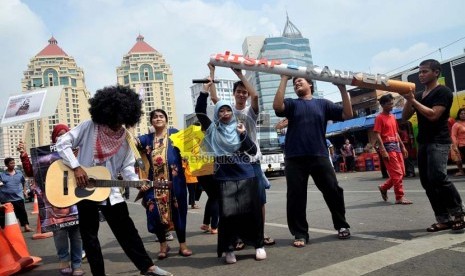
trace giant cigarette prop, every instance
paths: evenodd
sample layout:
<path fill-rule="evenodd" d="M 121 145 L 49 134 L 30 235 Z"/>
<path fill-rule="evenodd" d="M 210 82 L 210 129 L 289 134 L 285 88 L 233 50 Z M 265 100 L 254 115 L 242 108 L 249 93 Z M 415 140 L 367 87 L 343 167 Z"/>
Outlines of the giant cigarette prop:
<path fill-rule="evenodd" d="M 327 66 L 321 67 L 314 65 L 310 65 L 306 67 L 289 64 L 284 64 L 279 60 L 256 59 L 236 54 L 231 54 L 228 50 L 223 54 L 215 54 L 210 57 L 210 62 L 212 65 L 247 70 L 263 72 L 275 74 L 286 75 L 294 77 L 300 77 L 339 84 L 350 85 L 365 88 L 377 89 L 387 91 L 396 92 L 400 94 L 406 94 L 415 91 L 415 84 L 410 82 L 406 82 L 395 80 L 390 80 L 389 77 L 383 74 L 355 73 L 350 71 L 334 70 L 330 70 Z"/>

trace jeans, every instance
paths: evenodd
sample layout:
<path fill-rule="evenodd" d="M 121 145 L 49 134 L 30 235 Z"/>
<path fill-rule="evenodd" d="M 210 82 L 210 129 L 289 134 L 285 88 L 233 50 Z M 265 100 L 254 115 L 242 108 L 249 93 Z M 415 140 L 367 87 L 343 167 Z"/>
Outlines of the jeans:
<path fill-rule="evenodd" d="M 425 190 L 428 198 L 433 209 L 437 222 L 441 223 L 445 223 L 451 220 L 451 216 L 456 216 L 463 215 L 463 211 L 462 200 L 454 184 L 449 179 L 447 175 L 447 164 L 450 145 L 448 144 L 430 144 L 418 144 L 418 167 L 421 184 Z"/>
<path fill-rule="evenodd" d="M 303 156 L 288 158 L 285 161 L 285 170 L 287 186 L 287 217 L 289 229 L 292 235 L 299 239 L 304 238 L 308 240 L 308 223 L 306 217 L 308 178 L 311 175 L 316 186 L 322 193 L 325 201 L 331 213 L 334 227 L 335 229 L 346 228 L 351 228 L 346 221 L 345 214 L 345 206 L 343 194 L 343 190 L 339 185 L 333 168 L 328 158 L 320 156 Z"/>
<path fill-rule="evenodd" d="M 64 228 L 53 231 L 54 242 L 57 252 L 58 257 L 61 262 L 67 262 L 71 259 L 71 265 L 72 269 L 80 268 L 82 261 L 82 241 L 78 225 L 74 225 L 69 227 Z M 69 246 L 72 248 L 69 251 Z M 69 237 L 69 242 L 67 241 Z"/>

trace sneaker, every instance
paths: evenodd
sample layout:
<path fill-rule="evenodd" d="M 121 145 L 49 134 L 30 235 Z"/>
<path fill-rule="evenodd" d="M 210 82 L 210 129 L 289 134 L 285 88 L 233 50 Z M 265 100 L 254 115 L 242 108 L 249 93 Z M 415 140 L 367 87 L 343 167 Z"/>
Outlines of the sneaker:
<path fill-rule="evenodd" d="M 171 232 L 167 232 L 166 235 L 166 240 L 169 241 L 173 241 L 174 239 L 174 238 Z"/>
<path fill-rule="evenodd" d="M 233 264 L 237 262 L 234 252 L 227 252 L 225 255 L 225 260 L 227 264 Z"/>
<path fill-rule="evenodd" d="M 256 260 L 258 261 L 266 259 L 267 256 L 266 253 L 265 249 L 263 247 L 261 248 L 257 248 L 256 251 Z"/>

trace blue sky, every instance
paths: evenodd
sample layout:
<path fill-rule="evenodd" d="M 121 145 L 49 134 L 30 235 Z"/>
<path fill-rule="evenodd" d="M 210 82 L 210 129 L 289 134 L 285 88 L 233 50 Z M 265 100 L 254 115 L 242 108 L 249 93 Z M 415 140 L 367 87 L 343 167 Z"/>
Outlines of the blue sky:
<path fill-rule="evenodd" d="M 465 43 L 465 3 L 461 0 L 440 1 L 424 0 L 395 0 L 391 1 L 341 0 L 324 1 L 304 0 L 237 1 L 189 0 L 141 0 L 137 1 L 113 0 L 1 0 L 0 5 L 0 39 L 2 43 L 0 57 L 0 97 L 20 92 L 20 81 L 31 58 L 47 45 L 47 40 L 53 35 L 66 53 L 74 57 L 79 67 L 84 68 L 87 88 L 91 93 L 104 86 L 116 83 L 116 68 L 135 42 L 137 36 L 140 32 L 149 44 L 163 54 L 173 71 L 179 124 L 183 113 L 193 111 L 189 96 L 191 79 L 204 77 L 208 71 L 206 65 L 211 54 L 230 50 L 235 53 L 240 53 L 244 37 L 252 35 L 279 36 L 284 28 L 287 11 L 291 20 L 310 41 L 314 64 L 336 69 L 377 73 L 385 73 L 423 57 L 445 60 L 464 53 Z M 319 81 L 318 88 L 324 92 L 330 100 L 339 101 L 340 97 L 335 86 Z M 219 68 L 217 72 L 218 77 L 234 78 L 229 69 Z M 444 47 L 457 40 L 452 46 Z"/>

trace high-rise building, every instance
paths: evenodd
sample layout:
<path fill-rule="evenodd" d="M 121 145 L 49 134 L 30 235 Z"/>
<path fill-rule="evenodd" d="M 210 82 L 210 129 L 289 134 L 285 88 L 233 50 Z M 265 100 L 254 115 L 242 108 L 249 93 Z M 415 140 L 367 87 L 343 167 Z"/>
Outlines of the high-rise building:
<path fill-rule="evenodd" d="M 151 126 L 149 114 L 152 110 L 159 108 L 164 110 L 168 116 L 168 125 L 171 127 L 178 127 L 177 123 L 175 103 L 175 96 L 173 79 L 173 75 L 169 65 L 166 62 L 161 53 L 156 50 L 144 41 L 144 37 L 139 34 L 134 45 L 126 55 L 124 55 L 121 65 L 117 69 L 117 80 L 118 84 L 128 86 L 136 91 L 143 99 L 143 107 L 144 115 L 135 130 L 137 135 L 148 133 Z"/>
<path fill-rule="evenodd" d="M 65 124 L 72 128 L 90 117 L 88 110 L 88 101 L 90 94 L 85 85 L 84 71 L 78 67 L 75 60 L 59 47 L 56 39 L 52 36 L 48 41 L 48 45 L 35 56 L 30 61 L 21 83 L 23 92 L 30 92 L 35 89 L 62 85 L 64 86 L 54 115 L 38 120 L 31 121 L 25 124 L 19 124 L 7 127 L 3 127 L 1 133 L 2 156 L 19 158 L 16 148 L 20 140 L 24 140 L 28 148 L 50 144 L 51 140 L 51 133 L 55 125 L 61 123 Z"/>
<path fill-rule="evenodd" d="M 250 37 L 246 38 L 243 44 L 243 54 L 255 58 L 262 58 L 279 60 L 283 63 L 301 66 L 313 65 L 309 39 L 303 37 L 301 33 L 294 24 L 290 21 L 288 15 L 282 36 L 265 38 L 261 37 Z M 260 113 L 269 114 L 270 124 L 275 124 L 280 120 L 276 116 L 272 107 L 273 100 L 281 79 L 280 75 L 260 72 L 248 72 L 247 77 L 256 88 L 259 95 L 259 101 Z M 292 82 L 289 82 L 286 91 L 285 97 L 295 97 Z M 262 45 L 258 55 L 254 56 L 257 52 L 256 49 Z M 316 97 L 318 94 L 314 94 Z"/>
<path fill-rule="evenodd" d="M 218 98 L 229 102 L 234 105 L 233 86 L 237 80 L 221 79 L 214 79 L 219 82 L 215 84 Z M 190 87 L 191 91 L 191 98 L 194 111 L 197 100 L 200 93 L 203 89 L 203 84 L 195 84 Z M 189 114 L 184 116 L 185 127 L 187 127 L 198 121 L 195 114 Z M 210 98 L 207 101 L 207 116 L 212 119 L 213 117 L 214 105 Z"/>

